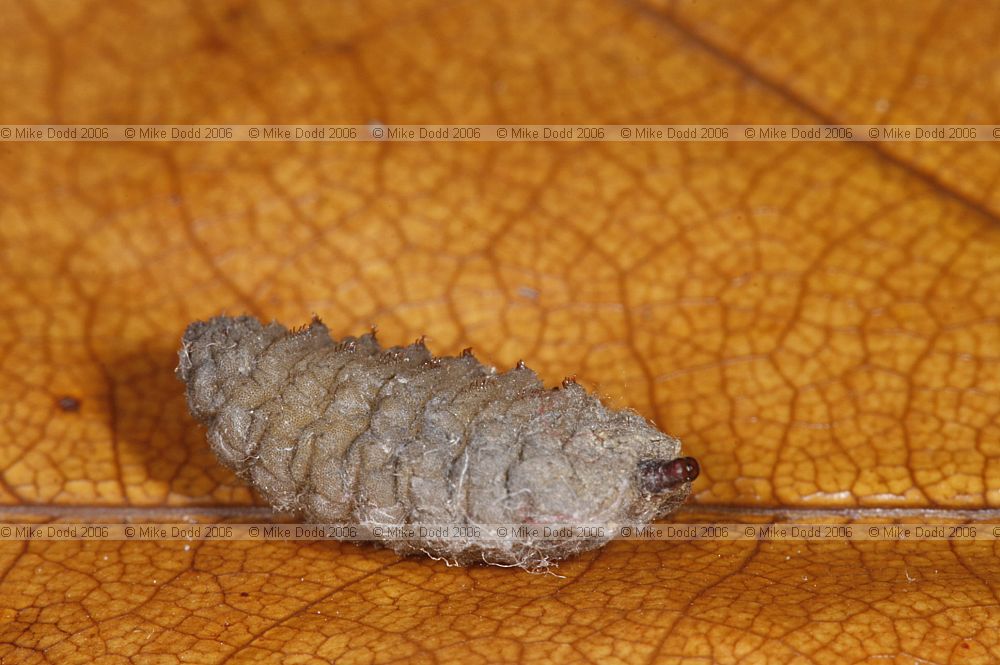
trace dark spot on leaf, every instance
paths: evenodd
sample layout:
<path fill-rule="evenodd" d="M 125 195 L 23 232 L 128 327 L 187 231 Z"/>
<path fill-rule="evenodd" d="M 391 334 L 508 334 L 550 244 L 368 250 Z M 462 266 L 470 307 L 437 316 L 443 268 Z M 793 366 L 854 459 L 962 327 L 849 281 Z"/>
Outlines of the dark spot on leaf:
<path fill-rule="evenodd" d="M 67 395 L 59 398 L 56 403 L 57 403 L 58 408 L 64 412 L 73 413 L 80 411 L 81 403 L 78 398 Z"/>

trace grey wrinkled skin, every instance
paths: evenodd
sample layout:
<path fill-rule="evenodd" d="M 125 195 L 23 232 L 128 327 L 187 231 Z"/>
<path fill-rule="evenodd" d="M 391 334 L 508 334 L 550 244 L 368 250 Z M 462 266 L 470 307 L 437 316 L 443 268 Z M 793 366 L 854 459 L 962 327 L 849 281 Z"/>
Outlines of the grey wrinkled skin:
<path fill-rule="evenodd" d="M 251 317 L 220 317 L 192 323 L 184 334 L 177 375 L 186 383 L 189 410 L 208 430 L 208 441 L 219 460 L 249 482 L 276 510 L 293 511 L 309 522 L 370 525 L 607 524 L 604 536 L 586 540 L 387 539 L 384 544 L 403 554 L 419 552 L 457 564 L 480 562 L 537 569 L 576 553 L 602 546 L 624 526 L 640 527 L 675 510 L 690 493 L 691 482 L 680 482 L 653 495 L 640 481 L 638 466 L 648 460 L 673 460 L 680 455 L 680 441 L 661 432 L 635 412 L 611 410 L 573 381 L 547 390 L 534 372 L 522 365 L 499 374 L 470 355 L 434 358 L 422 342 L 383 350 L 372 334 L 335 341 L 318 318 L 305 328 L 290 331 L 276 322 L 266 325 Z"/>

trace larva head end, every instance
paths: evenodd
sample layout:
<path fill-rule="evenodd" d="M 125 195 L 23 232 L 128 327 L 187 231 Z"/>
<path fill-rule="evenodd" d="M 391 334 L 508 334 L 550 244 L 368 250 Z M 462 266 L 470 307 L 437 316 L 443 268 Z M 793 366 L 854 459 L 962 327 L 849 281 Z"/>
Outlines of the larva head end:
<path fill-rule="evenodd" d="M 640 461 L 638 468 L 640 487 L 643 492 L 650 494 L 662 494 L 684 483 L 694 481 L 700 473 L 700 468 L 696 459 L 692 457 L 682 457 L 671 460 L 654 459 Z"/>

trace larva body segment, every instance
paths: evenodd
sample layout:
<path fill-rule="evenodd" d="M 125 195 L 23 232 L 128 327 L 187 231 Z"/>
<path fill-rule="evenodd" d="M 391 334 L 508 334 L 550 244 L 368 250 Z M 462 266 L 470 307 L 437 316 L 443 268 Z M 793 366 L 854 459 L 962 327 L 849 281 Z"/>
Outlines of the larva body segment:
<path fill-rule="evenodd" d="M 210 446 L 221 462 L 244 478 L 277 510 L 292 510 L 310 522 L 372 525 L 607 524 L 606 536 L 591 539 L 535 540 L 515 537 L 505 540 L 420 538 L 408 540 L 386 539 L 386 544 L 401 553 L 423 552 L 458 564 L 480 562 L 538 568 L 575 553 L 603 545 L 624 526 L 640 527 L 675 510 L 687 496 L 698 467 L 690 457 L 679 460 L 680 441 L 657 430 L 635 412 L 611 410 L 573 381 L 550 391 L 524 363 L 502 374 L 478 362 L 471 353 L 435 359 L 421 342 L 383 350 L 372 333 L 335 342 L 321 321 L 291 332 L 276 322 L 265 326 L 252 317 L 218 317 L 189 325 L 184 335 L 177 375 L 186 383 L 190 413 L 207 427 Z"/>

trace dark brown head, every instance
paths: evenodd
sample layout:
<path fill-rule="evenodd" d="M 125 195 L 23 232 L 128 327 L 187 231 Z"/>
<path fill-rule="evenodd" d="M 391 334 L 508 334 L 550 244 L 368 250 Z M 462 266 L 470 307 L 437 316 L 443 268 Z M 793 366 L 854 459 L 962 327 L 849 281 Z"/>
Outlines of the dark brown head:
<path fill-rule="evenodd" d="M 671 460 L 654 459 L 641 461 L 638 466 L 640 489 L 649 494 L 662 494 L 686 482 L 691 482 L 698 477 L 700 470 L 697 460 L 692 457 L 682 457 Z"/>

